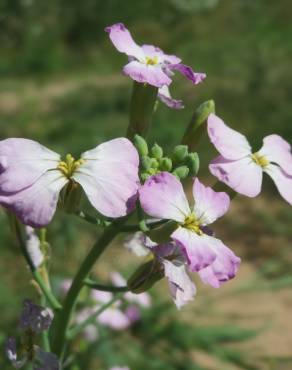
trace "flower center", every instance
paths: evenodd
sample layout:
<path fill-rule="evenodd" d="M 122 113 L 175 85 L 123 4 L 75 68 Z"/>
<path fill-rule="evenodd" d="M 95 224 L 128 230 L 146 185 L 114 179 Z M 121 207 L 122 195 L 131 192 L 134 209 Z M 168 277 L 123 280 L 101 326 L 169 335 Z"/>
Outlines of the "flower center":
<path fill-rule="evenodd" d="M 154 65 L 158 64 L 158 58 L 157 56 L 151 57 L 146 56 L 146 65 Z"/>
<path fill-rule="evenodd" d="M 252 157 L 251 155 L 253 161 L 258 165 L 263 168 L 267 166 L 269 163 L 269 162 L 266 158 L 266 157 L 261 155 L 258 153 L 254 153 L 253 155 L 252 153 Z"/>
<path fill-rule="evenodd" d="M 200 227 L 201 225 L 199 221 L 193 213 L 191 214 L 185 218 L 184 223 L 181 225 L 187 229 L 192 231 L 199 235 L 203 235 L 203 232 Z"/>
<path fill-rule="evenodd" d="M 73 156 L 71 154 L 67 154 L 65 158 L 65 161 L 60 161 L 57 168 L 68 178 L 71 178 L 76 169 L 81 165 L 85 163 L 85 160 L 83 159 L 75 160 Z"/>

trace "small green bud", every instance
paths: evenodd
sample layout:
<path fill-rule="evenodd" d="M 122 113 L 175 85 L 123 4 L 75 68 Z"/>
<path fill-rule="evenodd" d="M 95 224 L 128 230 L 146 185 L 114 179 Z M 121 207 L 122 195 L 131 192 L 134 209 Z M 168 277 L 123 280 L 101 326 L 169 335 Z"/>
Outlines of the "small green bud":
<path fill-rule="evenodd" d="M 172 158 L 174 163 L 178 164 L 184 161 L 188 154 L 188 149 L 187 145 L 179 145 L 174 148 L 174 149 Z"/>
<path fill-rule="evenodd" d="M 141 162 L 142 168 L 146 171 L 148 171 L 152 166 L 151 158 L 150 158 L 146 156 L 142 156 L 141 158 Z"/>
<path fill-rule="evenodd" d="M 194 176 L 196 176 L 199 170 L 200 164 L 200 162 L 199 157 L 197 153 L 190 153 L 187 158 L 186 161 L 186 163 L 189 169 L 189 175 Z"/>
<path fill-rule="evenodd" d="M 181 179 L 185 179 L 188 176 L 189 172 L 189 168 L 187 166 L 183 165 L 184 166 L 177 167 L 173 172 L 174 175 Z"/>
<path fill-rule="evenodd" d="M 140 156 L 147 156 L 148 154 L 148 145 L 144 138 L 143 137 L 136 134 L 134 137 L 133 141 L 136 148 L 137 149 Z"/>
<path fill-rule="evenodd" d="M 163 156 L 163 150 L 156 142 L 153 147 L 151 149 L 151 154 L 154 158 L 159 159 L 161 159 Z"/>
<path fill-rule="evenodd" d="M 142 173 L 141 175 L 141 179 L 144 183 L 150 176 L 150 174 L 146 173 Z"/>
<path fill-rule="evenodd" d="M 162 279 L 164 275 L 160 264 L 154 258 L 140 266 L 128 280 L 127 284 L 131 292 L 138 294 L 146 291 L 152 287 L 156 282 Z"/>
<path fill-rule="evenodd" d="M 159 163 L 157 159 L 153 158 L 151 158 L 151 168 L 158 169 L 159 165 Z"/>
<path fill-rule="evenodd" d="M 168 158 L 165 157 L 160 160 L 160 170 L 162 171 L 166 171 L 170 172 L 172 169 L 172 160 L 169 158 Z"/>
<path fill-rule="evenodd" d="M 149 174 L 151 175 L 155 175 L 157 173 L 156 169 L 152 168 L 151 167 L 148 171 Z"/>

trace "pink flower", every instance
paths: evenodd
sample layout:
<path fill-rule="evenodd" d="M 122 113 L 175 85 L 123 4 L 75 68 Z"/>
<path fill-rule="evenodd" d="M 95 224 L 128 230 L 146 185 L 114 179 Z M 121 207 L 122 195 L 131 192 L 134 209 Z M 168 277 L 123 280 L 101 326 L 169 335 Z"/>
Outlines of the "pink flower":
<path fill-rule="evenodd" d="M 226 281 L 234 277 L 238 269 L 240 259 L 218 239 L 210 235 L 207 226 L 226 213 L 229 207 L 230 200 L 227 194 L 223 192 L 215 192 L 210 188 L 205 186 L 196 178 L 193 187 L 193 193 L 195 204 L 192 210 L 190 207 L 181 183 L 173 174 L 163 172 L 148 179 L 139 191 L 140 195 L 140 200 L 142 207 L 146 213 L 154 217 L 172 220 L 178 223 L 177 229 L 172 233 L 171 238 L 185 251 L 190 269 L 192 271 L 198 271 L 201 278 L 204 282 L 214 287 L 218 287 Z"/>
<path fill-rule="evenodd" d="M 208 134 L 211 141 L 219 152 L 221 154 L 211 162 L 209 168 L 213 175 L 239 193 L 251 197 L 257 196 L 261 191 L 263 172 L 267 173 L 272 179 L 281 195 L 291 206 L 292 202 L 292 164 L 291 145 L 278 135 L 273 134 L 264 138 L 262 148 L 254 154 L 245 136 L 227 126 L 220 118 L 213 114 L 208 117 Z"/>
<path fill-rule="evenodd" d="M 0 142 L 0 204 L 17 214 L 22 222 L 33 227 L 42 227 L 50 222 L 56 210 L 60 191 L 68 184 L 73 185 L 77 183 L 82 187 L 93 207 L 103 215 L 114 218 L 124 216 L 133 209 L 138 187 L 138 172 L 139 158 L 136 149 L 128 139 L 118 138 L 104 143 L 82 154 L 80 159 L 76 160 L 70 155 L 66 155 L 66 160 L 62 161 L 60 155 L 34 141 L 26 139 L 11 138 Z"/>
<path fill-rule="evenodd" d="M 204 80 L 206 76 L 204 73 L 195 73 L 192 68 L 181 63 L 181 59 L 173 55 L 166 55 L 160 48 L 150 45 L 144 45 L 140 46 L 136 44 L 127 28 L 122 23 L 118 23 L 106 28 L 105 31 L 109 33 L 109 37 L 116 48 L 119 52 L 124 53 L 129 57 L 129 62 L 123 69 L 124 74 L 129 76 L 134 80 L 140 83 L 145 83 L 160 88 L 158 96 L 162 101 L 172 108 L 179 109 L 183 107 L 181 101 L 173 100 L 165 88 L 171 84 L 174 71 L 178 71 L 182 74 L 194 84 L 198 84 Z"/>

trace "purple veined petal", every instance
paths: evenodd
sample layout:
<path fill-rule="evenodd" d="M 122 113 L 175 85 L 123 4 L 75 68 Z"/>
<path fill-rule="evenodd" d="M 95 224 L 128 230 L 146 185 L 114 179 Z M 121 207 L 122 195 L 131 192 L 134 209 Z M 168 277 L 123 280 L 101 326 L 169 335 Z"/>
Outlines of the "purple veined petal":
<path fill-rule="evenodd" d="M 129 56 L 137 58 L 139 60 L 144 60 L 144 53 L 142 48 L 136 44 L 136 43 L 133 39 L 129 30 L 125 27 L 123 23 L 117 23 L 107 27 L 106 26 L 105 30 L 109 35 L 111 41 L 118 51 L 124 53 Z"/>
<path fill-rule="evenodd" d="M 10 194 L 17 192 L 30 186 L 43 175 L 46 171 L 56 168 L 60 159 L 60 155 L 50 150 L 36 142 L 31 140 L 19 138 L 11 138 L 1 141 L 0 142 L 0 194 Z"/>
<path fill-rule="evenodd" d="M 190 270 L 193 272 L 199 271 L 204 268 L 212 264 L 216 258 L 215 252 L 210 248 L 208 236 L 204 235 L 199 236 L 199 235 L 192 231 L 182 227 L 177 227 L 179 228 L 172 233 L 171 238 L 183 248 L 185 252 L 187 257 Z"/>
<path fill-rule="evenodd" d="M 51 309 L 34 304 L 33 302 L 27 299 L 23 303 L 23 309 L 21 314 L 20 323 L 20 328 L 24 330 L 30 330 L 36 333 L 40 333 L 44 331 L 48 330 L 51 325 L 54 315 Z"/>
<path fill-rule="evenodd" d="M 175 265 L 173 262 L 166 260 L 163 261 L 164 268 L 164 272 L 169 282 L 170 289 L 172 297 L 178 309 L 179 309 L 186 304 L 193 300 L 196 293 L 196 287 L 187 274 L 184 265 Z"/>
<path fill-rule="evenodd" d="M 249 157 L 245 157 L 241 159 L 237 160 L 228 160 L 221 156 L 219 156 L 210 163 L 209 168 L 210 172 L 221 181 L 238 193 L 242 194 L 249 197 L 256 197 L 260 193 L 262 184 L 262 168 L 258 165 Z"/>
<path fill-rule="evenodd" d="M 129 213 L 134 209 L 138 193 L 139 181 L 138 173 L 139 161 L 139 157 L 136 149 L 128 139 L 124 138 L 118 138 L 101 144 L 94 149 L 81 154 L 85 162 L 75 172 L 73 176 L 74 180 L 82 186 L 89 200 L 93 206 L 98 211 L 105 216 L 115 218 L 124 216 Z"/>
<path fill-rule="evenodd" d="M 217 256 L 215 260 L 212 264 L 205 268 L 199 271 L 200 279 L 206 284 L 208 284 L 215 288 L 219 288 L 221 285 L 229 280 L 234 278 L 238 270 L 241 260 L 227 247 L 218 239 L 209 236 L 209 245 L 213 250 Z"/>
<path fill-rule="evenodd" d="M 172 81 L 170 77 L 164 72 L 160 64 L 154 65 L 147 65 L 138 61 L 130 61 L 123 69 L 123 73 L 139 83 L 146 83 L 155 87 L 161 88 L 164 85 L 169 85 Z"/>
<path fill-rule="evenodd" d="M 25 227 L 26 235 L 26 245 L 27 251 L 34 265 L 34 266 L 38 268 L 43 262 L 44 261 L 44 257 L 40 247 L 40 240 L 33 228 L 29 227 L 31 226 L 27 226 Z"/>
<path fill-rule="evenodd" d="M 264 170 L 272 179 L 274 182 L 281 196 L 291 205 L 292 205 L 292 176 L 289 175 L 284 172 L 279 166 L 271 164 L 269 164 Z"/>
<path fill-rule="evenodd" d="M 182 74 L 189 80 L 194 84 L 196 85 L 200 83 L 206 78 L 206 74 L 204 73 L 200 73 L 194 72 L 192 68 L 189 66 L 185 65 L 181 63 L 176 63 L 178 64 L 172 64 L 167 67 L 171 70 L 175 70 L 181 73 Z"/>
<path fill-rule="evenodd" d="M 208 121 L 207 125 L 209 138 L 212 143 L 223 157 L 230 160 L 235 160 L 240 159 L 246 156 L 251 155 L 251 148 L 245 136 L 227 126 L 219 117 L 212 113 L 208 116 Z"/>
<path fill-rule="evenodd" d="M 131 325 L 131 321 L 129 319 L 126 314 L 119 309 L 115 307 L 109 307 L 97 317 L 97 321 L 101 324 L 105 326 L 109 327 L 115 330 L 123 330 L 127 328 Z"/>
<path fill-rule="evenodd" d="M 51 352 L 47 352 L 43 351 L 40 347 L 36 346 L 35 345 L 36 358 L 35 356 L 33 370 L 60 370 L 60 364 L 57 356 Z"/>
<path fill-rule="evenodd" d="M 224 215 L 227 211 L 229 207 L 230 203 L 230 199 L 228 195 L 224 192 L 215 192 L 212 188 L 204 186 L 199 180 L 200 179 L 196 178 L 193 184 L 193 194 L 195 202 L 194 209 L 194 213 L 199 220 L 202 225 L 205 226 L 214 222 L 218 218 Z"/>
<path fill-rule="evenodd" d="M 279 135 L 274 134 L 268 136 L 264 138 L 263 143 L 263 147 L 259 150 L 258 155 L 263 156 L 270 162 L 278 164 L 284 172 L 291 176 L 292 176 L 292 159 L 291 148 L 290 144 L 286 141 Z"/>
<path fill-rule="evenodd" d="M 151 216 L 166 219 L 170 219 L 175 221 L 182 222 L 185 220 L 186 216 L 190 214 L 190 210 L 188 202 L 181 183 L 175 176 L 167 172 L 163 172 L 161 173 L 150 177 L 139 190 L 140 199 L 141 205 L 145 212 Z"/>
<path fill-rule="evenodd" d="M 158 96 L 159 100 L 163 102 L 164 104 L 173 109 L 179 110 L 184 108 L 184 105 L 182 100 L 177 100 L 172 98 L 170 94 L 169 89 L 166 85 L 165 85 L 158 89 Z"/>
<path fill-rule="evenodd" d="M 17 215 L 23 224 L 36 228 L 42 227 L 50 223 L 55 213 L 60 192 L 69 180 L 58 170 L 52 170 L 45 173 L 31 186 L 17 193 L 10 195 L 0 195 L 0 204 L 9 209 Z"/>
<path fill-rule="evenodd" d="M 19 369 L 23 367 L 27 361 L 27 357 L 25 357 L 19 360 L 17 357 L 16 339 L 12 337 L 11 337 L 7 339 L 5 345 L 5 352 L 6 356 L 11 363 L 14 368 Z"/>

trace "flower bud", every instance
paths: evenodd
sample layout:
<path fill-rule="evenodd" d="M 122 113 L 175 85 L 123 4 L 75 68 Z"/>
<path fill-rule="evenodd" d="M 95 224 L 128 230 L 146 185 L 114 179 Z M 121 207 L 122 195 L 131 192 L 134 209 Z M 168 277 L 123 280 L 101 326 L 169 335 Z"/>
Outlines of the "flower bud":
<path fill-rule="evenodd" d="M 179 145 L 174 148 L 174 149 L 172 158 L 174 163 L 178 164 L 184 161 L 188 154 L 188 147 L 185 145 Z"/>
<path fill-rule="evenodd" d="M 187 156 L 186 163 L 189 169 L 189 175 L 192 176 L 196 176 L 199 170 L 200 162 L 199 157 L 197 153 L 191 153 Z"/>
<path fill-rule="evenodd" d="M 153 158 L 151 158 L 151 168 L 156 169 L 158 169 L 159 165 L 159 163 L 157 159 Z"/>
<path fill-rule="evenodd" d="M 151 175 L 147 173 L 142 173 L 141 175 L 141 179 L 144 183 Z"/>
<path fill-rule="evenodd" d="M 148 154 L 148 145 L 144 138 L 143 137 L 136 134 L 134 137 L 133 141 L 136 148 L 140 156 L 147 156 Z"/>
<path fill-rule="evenodd" d="M 147 171 L 152 167 L 151 162 L 151 158 L 150 158 L 147 156 L 142 156 L 141 158 L 141 162 L 142 168 L 146 171 Z"/>
<path fill-rule="evenodd" d="M 163 156 L 163 150 L 156 142 L 155 144 L 151 149 L 151 155 L 155 158 L 157 159 L 161 159 Z"/>
<path fill-rule="evenodd" d="M 147 262 L 140 266 L 128 280 L 127 284 L 131 292 L 138 294 L 146 291 L 152 287 L 156 282 L 163 278 L 164 274 L 160 264 L 154 259 Z"/>
<path fill-rule="evenodd" d="M 172 160 L 169 158 L 168 158 L 165 157 L 160 160 L 160 169 L 161 171 L 165 171 L 170 172 L 172 169 Z"/>
<path fill-rule="evenodd" d="M 189 168 L 187 166 L 183 165 L 183 166 L 178 167 L 173 171 L 174 172 L 172 173 L 180 179 L 184 179 L 188 176 L 189 172 Z"/>

